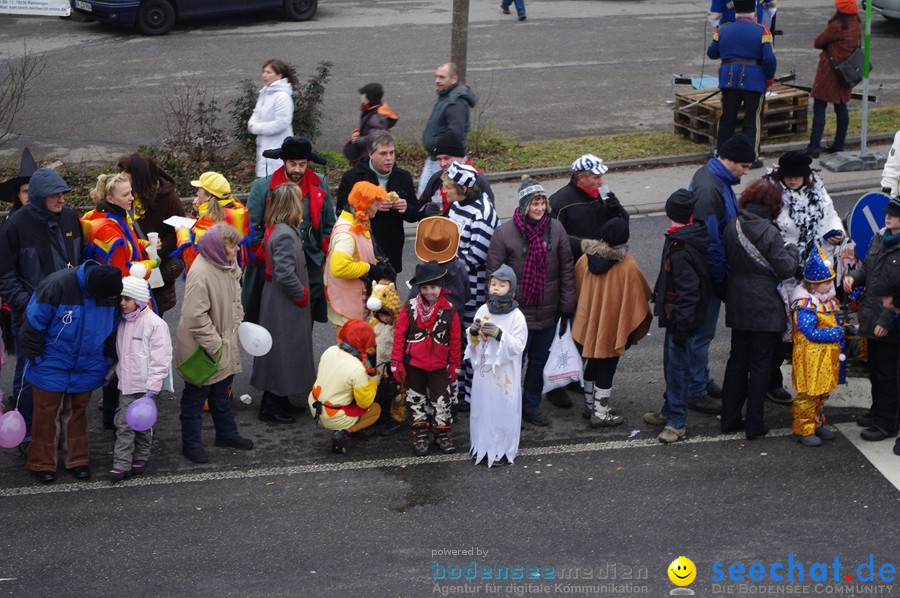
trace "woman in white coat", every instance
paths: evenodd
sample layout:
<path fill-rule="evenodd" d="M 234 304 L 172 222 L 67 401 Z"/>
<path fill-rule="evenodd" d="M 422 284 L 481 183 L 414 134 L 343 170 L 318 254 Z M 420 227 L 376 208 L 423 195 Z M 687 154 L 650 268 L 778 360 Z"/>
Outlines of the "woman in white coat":
<path fill-rule="evenodd" d="M 260 178 L 269 176 L 282 165 L 281 161 L 263 157 L 263 151 L 280 147 L 285 137 L 293 136 L 292 122 L 293 118 L 293 101 L 292 94 L 293 86 L 297 84 L 297 79 L 292 67 L 283 61 L 276 59 L 270 59 L 263 65 L 262 76 L 264 86 L 260 91 L 256 105 L 248 123 L 248 131 L 256 136 L 257 148 L 256 176 Z"/>

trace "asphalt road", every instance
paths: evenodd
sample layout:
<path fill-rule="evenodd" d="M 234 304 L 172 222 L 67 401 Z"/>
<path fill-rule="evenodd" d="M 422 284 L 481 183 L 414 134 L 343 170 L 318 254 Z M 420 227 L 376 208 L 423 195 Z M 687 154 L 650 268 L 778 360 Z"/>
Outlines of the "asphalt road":
<path fill-rule="evenodd" d="M 220 126 L 229 127 L 225 105 L 236 97 L 241 79 L 258 80 L 262 62 L 276 56 L 294 63 L 305 80 L 324 59 L 333 63 L 333 77 L 326 90 L 323 129 L 318 145 L 338 151 L 358 121 L 358 87 L 373 79 L 386 85 L 385 99 L 401 116 L 394 133 L 409 140 L 418 140 L 434 98 L 433 73 L 438 64 L 449 59 L 452 2 L 410 1 L 322 0 L 316 19 L 302 23 L 285 22 L 280 11 L 186 22 L 165 37 L 147 38 L 128 30 L 55 18 L 5 16 L 0 22 L 0 56 L 21 56 L 24 46 L 46 60 L 46 67 L 30 92 L 27 106 L 16 120 L 13 137 L 2 150 L 18 157 L 22 145 L 38 149 L 39 155 L 70 161 L 108 162 L 142 144 L 159 145 L 166 135 L 164 99 L 181 80 L 201 83 L 222 108 Z M 671 108 L 664 103 L 671 97 L 671 75 L 715 75 L 717 64 L 704 58 L 713 31 L 705 19 L 708 0 L 528 0 L 528 21 L 522 22 L 501 14 L 495 0 L 471 1 L 467 82 L 477 90 L 480 105 L 472 112 L 475 123 L 493 122 L 497 128 L 525 140 L 665 129 L 672 126 Z M 780 76 L 796 69 L 798 83 L 811 85 L 818 55 L 811 42 L 833 12 L 830 4 L 817 0 L 791 0 L 779 9 L 778 27 L 786 32 L 775 40 Z M 882 103 L 892 105 L 900 100 L 900 26 L 875 16 L 872 25 L 872 89 L 883 83 Z"/>
<path fill-rule="evenodd" d="M 234 394 L 252 393 L 253 405 L 234 404 L 240 431 L 257 445 L 249 453 L 212 447 L 213 427 L 208 420 L 203 429 L 211 463 L 194 466 L 180 455 L 177 399 L 162 398 L 149 474 L 114 486 L 101 475 L 111 464 L 112 436 L 101 431 L 100 411 L 88 410 L 94 480 L 76 483 L 62 471 L 54 486 L 38 485 L 30 479 L 16 450 L 0 450 L 0 595 L 29 596 L 431 596 L 455 593 L 519 595 L 665 595 L 672 587 L 665 570 L 679 554 L 693 559 L 699 573 L 690 587 L 699 595 L 791 592 L 856 596 L 900 590 L 895 581 L 861 581 L 856 567 L 872 558 L 876 568 L 898 561 L 895 526 L 900 496 L 885 476 L 897 476 L 896 456 L 872 463 L 850 441 L 859 437 L 853 418 L 860 410 L 825 408 L 831 423 L 841 424 L 837 440 L 814 450 L 789 441 L 789 409 L 768 403 L 766 415 L 771 437 L 748 443 L 740 435 L 721 436 L 715 417 L 690 413 L 688 441 L 663 447 L 639 416 L 659 407 L 663 385 L 660 362 L 662 336 L 655 330 L 621 360 L 612 401 L 627 420 L 621 428 L 590 430 L 577 407 L 567 411 L 544 406 L 553 423 L 548 428 L 524 427 L 520 455 L 514 466 L 489 469 L 470 462 L 466 416 L 453 426 L 460 454 L 413 458 L 409 432 L 354 444 L 348 457 L 335 457 L 328 452 L 328 434 L 304 417 L 291 427 L 260 423 L 254 415 L 260 393 L 249 387 L 250 359 L 245 355 L 245 372 L 236 378 Z M 653 215 L 632 218 L 631 250 L 650 282 L 655 279 L 664 219 Z M 805 578 L 792 581 L 729 579 L 732 563 L 761 563 L 765 570 L 790 559 L 803 564 Z M 728 334 L 723 328 L 712 349 L 713 373 L 720 378 L 727 358 Z M 842 565 L 840 580 L 811 580 L 813 563 L 832 565 L 836 557 Z M 333 340 L 333 327 L 315 326 L 317 353 Z M 834 198 L 842 213 L 857 194 Z M 2 388 L 10 389 L 11 362 L 3 371 Z M 165 316 L 174 331 L 178 313 Z M 497 567 L 510 578 L 497 581 Z M 404 257 L 414 263 L 410 244 Z M 890 452 L 889 441 L 875 448 Z"/>

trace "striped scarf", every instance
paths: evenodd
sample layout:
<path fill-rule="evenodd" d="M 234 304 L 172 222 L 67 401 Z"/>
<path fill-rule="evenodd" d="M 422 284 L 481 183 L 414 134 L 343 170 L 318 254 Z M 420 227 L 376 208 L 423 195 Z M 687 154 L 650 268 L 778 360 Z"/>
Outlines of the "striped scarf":
<path fill-rule="evenodd" d="M 514 223 L 528 243 L 522 276 L 518 284 L 519 294 L 518 299 L 522 305 L 540 305 L 543 301 L 543 294 L 547 271 L 547 248 L 542 238 L 549 225 L 549 217 L 546 213 L 538 222 L 532 224 L 525 220 L 520 210 L 516 210 L 513 217 Z"/>

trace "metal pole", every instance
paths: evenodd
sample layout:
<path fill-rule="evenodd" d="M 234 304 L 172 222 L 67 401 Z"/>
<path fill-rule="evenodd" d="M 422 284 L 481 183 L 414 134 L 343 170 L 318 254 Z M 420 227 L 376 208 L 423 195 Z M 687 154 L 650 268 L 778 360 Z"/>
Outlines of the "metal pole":
<path fill-rule="evenodd" d="M 453 7 L 451 33 L 451 61 L 455 63 L 458 68 L 459 80 L 464 83 L 466 79 L 467 57 L 467 37 L 469 14 L 469 0 L 453 0 Z"/>
<path fill-rule="evenodd" d="M 869 80 L 869 67 L 870 47 L 871 25 L 871 0 L 865 3 L 866 8 L 865 12 L 864 37 L 863 43 L 864 49 L 863 76 L 863 96 L 868 98 Z M 867 125 L 868 101 L 863 101 L 861 116 L 861 135 L 860 158 L 864 158 L 867 154 Z"/>

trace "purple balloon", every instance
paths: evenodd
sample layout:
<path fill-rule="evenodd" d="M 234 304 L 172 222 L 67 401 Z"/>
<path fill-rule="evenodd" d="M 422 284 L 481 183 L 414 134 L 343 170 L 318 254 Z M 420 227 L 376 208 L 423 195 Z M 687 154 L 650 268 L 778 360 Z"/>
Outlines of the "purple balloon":
<path fill-rule="evenodd" d="M 153 399 L 147 396 L 145 396 L 136 400 L 129 405 L 126 411 L 126 421 L 131 428 L 139 432 L 143 432 L 150 429 L 156 422 L 158 413 L 156 405 Z"/>
<path fill-rule="evenodd" d="M 26 432 L 26 425 L 23 416 L 15 409 L 0 415 L 0 447 L 7 448 L 13 448 L 19 445 L 24 439 Z"/>

